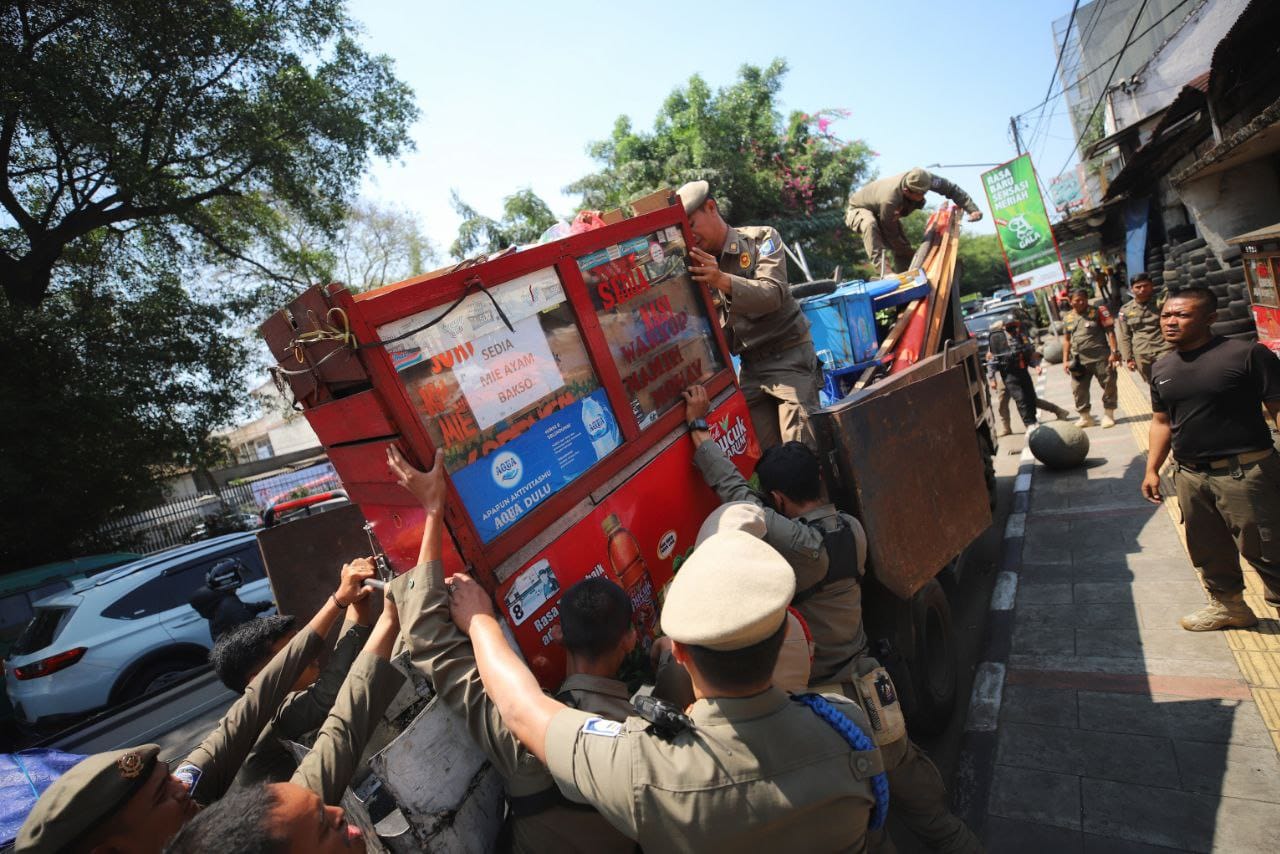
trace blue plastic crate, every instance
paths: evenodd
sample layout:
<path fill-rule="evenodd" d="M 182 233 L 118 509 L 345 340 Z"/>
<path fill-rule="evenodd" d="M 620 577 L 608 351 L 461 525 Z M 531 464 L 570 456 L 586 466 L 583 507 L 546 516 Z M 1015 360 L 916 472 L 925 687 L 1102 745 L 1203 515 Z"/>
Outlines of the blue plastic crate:
<path fill-rule="evenodd" d="M 872 303 L 872 297 L 862 291 L 860 281 L 843 286 L 830 294 L 812 297 L 801 301 L 802 310 L 809 321 L 815 348 L 826 369 L 845 368 L 873 357 L 878 347 Z"/>

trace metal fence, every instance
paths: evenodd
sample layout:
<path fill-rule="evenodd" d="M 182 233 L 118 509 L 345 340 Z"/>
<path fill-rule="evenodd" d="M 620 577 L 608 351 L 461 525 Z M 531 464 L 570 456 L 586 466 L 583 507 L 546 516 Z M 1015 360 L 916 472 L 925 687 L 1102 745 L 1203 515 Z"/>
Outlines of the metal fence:
<path fill-rule="evenodd" d="M 174 500 L 145 511 L 116 519 L 102 528 L 100 532 L 104 537 L 128 546 L 141 553 L 148 554 L 200 538 L 199 528 L 214 517 L 226 518 L 237 513 L 257 513 L 258 509 L 251 485 L 243 484 L 223 488 L 221 497 L 209 495 Z"/>

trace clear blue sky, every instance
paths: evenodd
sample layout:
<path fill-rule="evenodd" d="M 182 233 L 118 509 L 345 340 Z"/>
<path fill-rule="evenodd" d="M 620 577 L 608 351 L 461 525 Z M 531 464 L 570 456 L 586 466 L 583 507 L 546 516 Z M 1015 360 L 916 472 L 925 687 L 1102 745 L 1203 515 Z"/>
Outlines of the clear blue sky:
<path fill-rule="evenodd" d="M 1071 12 L 1071 0 L 988 0 L 984 2 L 851 2 L 647 4 L 488 1 L 459 3 L 353 0 L 349 10 L 366 30 L 365 47 L 394 57 L 400 77 L 414 87 L 422 116 L 412 132 L 418 148 L 399 163 L 374 165 L 364 194 L 414 211 L 443 256 L 459 223 L 448 202 L 451 188 L 483 213 L 498 214 L 504 196 L 530 186 L 560 215 L 571 211 L 574 201 L 560 192 L 566 184 L 594 170 L 585 146 L 608 135 L 618 114 L 628 114 L 637 128 L 648 128 L 665 96 L 697 72 L 714 88 L 730 84 L 743 63 L 762 65 L 782 56 L 791 68 L 780 94 L 784 111 L 847 108 L 852 114 L 833 128 L 843 138 L 862 138 L 880 155 L 873 164 L 882 176 L 920 165 L 1001 162 L 1014 156 L 1008 118 L 1037 104 L 1044 96 L 1056 59 L 1050 22 Z M 1073 149 L 1063 98 L 1051 101 L 1031 152 L 1046 186 Z M 948 167 L 935 170 L 960 184 L 986 207 L 978 176 L 983 169 Z M 989 214 L 979 230 L 989 231 Z"/>

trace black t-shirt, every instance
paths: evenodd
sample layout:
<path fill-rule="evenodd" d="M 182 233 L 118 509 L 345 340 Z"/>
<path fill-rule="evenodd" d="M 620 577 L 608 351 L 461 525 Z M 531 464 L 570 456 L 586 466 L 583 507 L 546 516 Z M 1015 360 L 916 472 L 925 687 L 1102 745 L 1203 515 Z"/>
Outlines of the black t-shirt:
<path fill-rule="evenodd" d="M 1172 351 L 1160 357 L 1152 367 L 1151 398 L 1153 411 L 1168 413 L 1172 429 L 1172 449 L 1175 459 L 1187 462 L 1200 462 L 1266 449 L 1272 446 L 1271 432 L 1261 407 L 1263 401 L 1280 398 L 1280 358 L 1260 344 L 1218 336 L 1193 351 Z"/>

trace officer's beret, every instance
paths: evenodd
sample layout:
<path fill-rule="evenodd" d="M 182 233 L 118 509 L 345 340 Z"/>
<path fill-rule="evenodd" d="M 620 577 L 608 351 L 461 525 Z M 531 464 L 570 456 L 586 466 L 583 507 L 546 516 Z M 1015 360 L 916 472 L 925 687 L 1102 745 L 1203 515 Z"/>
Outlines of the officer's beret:
<path fill-rule="evenodd" d="M 680 187 L 677 193 L 683 205 L 686 215 L 690 215 L 701 207 L 710 195 L 709 183 L 703 179 L 686 183 Z"/>
<path fill-rule="evenodd" d="M 903 188 L 911 190 L 914 192 L 923 194 L 929 191 L 931 187 L 932 176 L 924 169 L 916 167 L 912 169 L 905 174 L 902 183 Z"/>
<path fill-rule="evenodd" d="M 726 531 L 742 531 L 763 540 L 766 530 L 766 522 L 763 508 L 753 502 L 737 501 L 722 505 L 714 510 L 704 521 L 696 536 L 695 547 L 699 546 L 712 535 Z"/>
<path fill-rule="evenodd" d="M 722 651 L 742 649 L 764 640 L 778 631 L 785 619 L 787 607 L 795 592 L 795 576 L 785 558 L 759 538 L 740 531 L 723 531 L 707 538 L 684 564 L 669 587 L 661 617 L 663 632 L 680 643 Z"/>
<path fill-rule="evenodd" d="M 156 743 L 90 756 L 74 766 L 43 792 L 19 831 L 14 848 L 15 852 L 53 852 L 66 850 L 119 809 L 139 790 L 152 774 L 160 748 Z"/>

